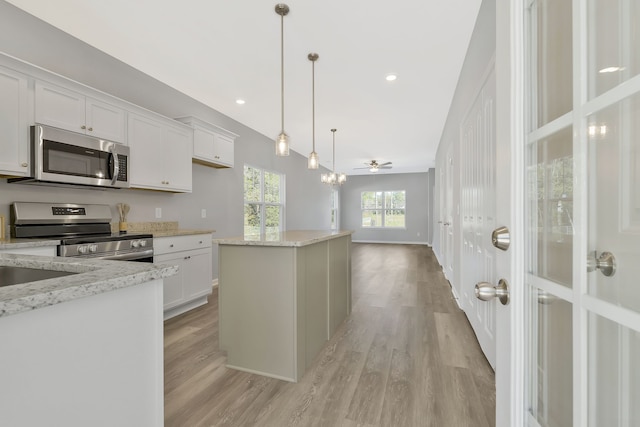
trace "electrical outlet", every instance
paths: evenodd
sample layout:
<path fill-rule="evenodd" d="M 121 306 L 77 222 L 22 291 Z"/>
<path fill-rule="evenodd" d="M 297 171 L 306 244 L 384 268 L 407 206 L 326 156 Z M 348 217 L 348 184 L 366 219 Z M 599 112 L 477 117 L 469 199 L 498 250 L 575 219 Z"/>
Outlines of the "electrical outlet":
<path fill-rule="evenodd" d="M 206 218 L 206 209 L 201 209 L 201 218 Z"/>
<path fill-rule="evenodd" d="M 162 209 L 160 207 L 156 207 L 158 208 L 155 208 L 155 217 L 158 219 L 162 217 Z"/>

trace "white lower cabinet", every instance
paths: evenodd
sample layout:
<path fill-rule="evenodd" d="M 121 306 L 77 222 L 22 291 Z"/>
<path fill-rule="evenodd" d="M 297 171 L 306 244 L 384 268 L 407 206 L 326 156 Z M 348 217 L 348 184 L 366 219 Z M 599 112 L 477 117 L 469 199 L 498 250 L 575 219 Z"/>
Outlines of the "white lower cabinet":
<path fill-rule="evenodd" d="M 212 259 L 211 234 L 154 238 L 154 264 L 161 264 L 176 265 L 180 267 L 177 275 L 164 279 L 164 316 L 165 320 L 207 303 L 207 299 L 212 290 Z"/>

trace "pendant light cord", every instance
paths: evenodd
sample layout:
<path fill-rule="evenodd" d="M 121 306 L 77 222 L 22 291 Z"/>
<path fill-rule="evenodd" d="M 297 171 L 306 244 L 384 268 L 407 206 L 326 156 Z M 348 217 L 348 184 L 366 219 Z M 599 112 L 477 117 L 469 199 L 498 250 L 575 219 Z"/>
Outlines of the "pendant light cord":
<path fill-rule="evenodd" d="M 284 16 L 285 15 L 281 14 L 281 129 L 284 134 L 284 22 Z"/>
<path fill-rule="evenodd" d="M 312 151 L 315 152 L 315 60 L 312 60 Z"/>
<path fill-rule="evenodd" d="M 333 136 L 333 150 L 332 167 L 332 171 L 335 175 L 335 133 L 336 129 L 331 129 Z"/>

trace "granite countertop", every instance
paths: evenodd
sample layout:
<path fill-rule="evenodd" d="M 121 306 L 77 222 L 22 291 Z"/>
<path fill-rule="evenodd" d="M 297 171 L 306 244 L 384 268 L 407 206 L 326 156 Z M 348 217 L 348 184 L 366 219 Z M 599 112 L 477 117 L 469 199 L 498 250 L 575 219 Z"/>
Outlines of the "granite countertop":
<path fill-rule="evenodd" d="M 8 286 L 0 287 L 0 317 L 6 316 L 45 307 L 72 300 L 144 283 L 153 280 L 168 277 L 177 273 L 179 267 L 144 263 L 98 260 L 73 258 L 10 254 L 0 254 L 0 266 L 11 266 L 62 271 L 80 273 L 67 276 Z"/>
<path fill-rule="evenodd" d="M 184 229 L 174 229 L 176 230 L 154 231 L 151 232 L 154 238 L 163 237 L 168 237 L 189 235 L 210 234 L 214 233 L 216 231 L 214 230 Z"/>
<path fill-rule="evenodd" d="M 22 238 L 9 238 L 5 240 L 0 240 L 0 250 L 6 249 L 29 248 L 52 246 L 57 246 L 61 243 L 59 239 L 50 239 L 42 238 L 44 239 Z"/>
<path fill-rule="evenodd" d="M 207 234 L 211 234 L 215 232 L 215 230 L 209 229 L 180 229 L 177 221 L 167 221 L 163 222 L 150 222 L 128 223 L 128 232 L 145 233 L 149 233 L 153 235 L 153 237 L 168 237 L 190 235 Z"/>
<path fill-rule="evenodd" d="M 347 230 L 334 231 L 330 230 L 295 230 L 257 236 L 235 237 L 227 238 L 213 239 L 213 242 L 222 245 L 268 246 L 293 247 L 300 247 L 310 245 L 319 242 L 353 234 L 353 231 Z"/>

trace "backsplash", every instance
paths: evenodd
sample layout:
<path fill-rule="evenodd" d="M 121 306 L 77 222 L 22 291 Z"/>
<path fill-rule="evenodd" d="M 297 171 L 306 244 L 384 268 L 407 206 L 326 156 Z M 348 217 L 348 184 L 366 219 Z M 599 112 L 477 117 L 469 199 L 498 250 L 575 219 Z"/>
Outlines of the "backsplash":
<path fill-rule="evenodd" d="M 178 221 L 167 221 L 163 222 L 127 222 L 127 231 L 130 232 L 142 233 L 165 232 L 167 231 L 178 230 L 179 226 Z M 111 225 L 112 232 L 117 232 L 119 229 L 119 222 L 112 222 Z"/>

